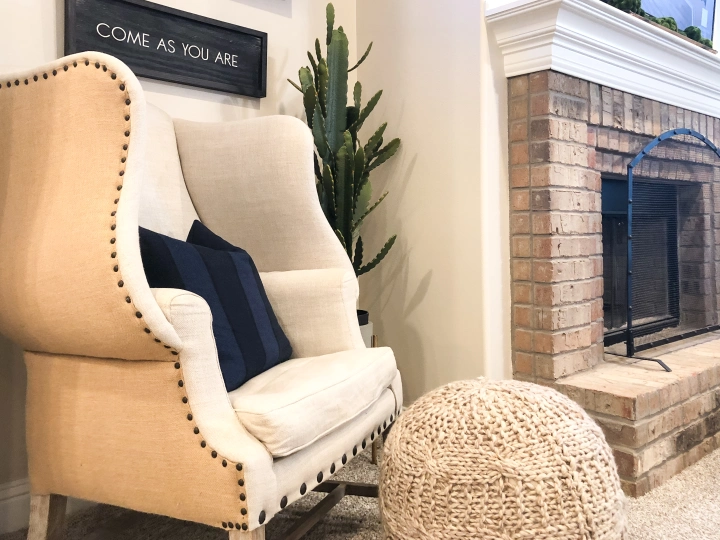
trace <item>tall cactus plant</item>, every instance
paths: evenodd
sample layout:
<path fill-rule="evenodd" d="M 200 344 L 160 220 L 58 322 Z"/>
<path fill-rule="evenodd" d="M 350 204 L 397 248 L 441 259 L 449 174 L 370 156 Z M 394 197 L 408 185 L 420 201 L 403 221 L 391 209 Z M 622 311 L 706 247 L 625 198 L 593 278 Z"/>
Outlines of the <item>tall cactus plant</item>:
<path fill-rule="evenodd" d="M 375 268 L 391 249 L 397 236 L 390 237 L 379 252 L 367 263 L 363 264 L 364 248 L 359 229 L 364 220 L 387 197 L 387 191 L 372 204 L 372 190 L 369 178 L 371 171 L 390 159 L 400 147 L 400 140 L 396 138 L 385 144 L 383 137 L 387 124 L 383 123 L 363 146 L 357 134 L 376 106 L 382 94 L 381 89 L 362 106 L 362 85 L 357 81 L 352 92 L 352 103 L 348 104 L 348 73 L 354 70 L 367 59 L 372 47 L 372 42 L 355 66 L 349 67 L 349 43 L 342 27 L 334 28 L 335 18 L 334 8 L 331 2 L 326 9 L 327 20 L 326 51 L 324 57 L 319 38 L 315 42 L 315 54 L 308 51 L 310 65 L 299 69 L 299 84 L 289 81 L 302 95 L 308 124 L 314 137 L 316 186 L 320 202 L 326 217 L 346 251 L 358 276 Z"/>

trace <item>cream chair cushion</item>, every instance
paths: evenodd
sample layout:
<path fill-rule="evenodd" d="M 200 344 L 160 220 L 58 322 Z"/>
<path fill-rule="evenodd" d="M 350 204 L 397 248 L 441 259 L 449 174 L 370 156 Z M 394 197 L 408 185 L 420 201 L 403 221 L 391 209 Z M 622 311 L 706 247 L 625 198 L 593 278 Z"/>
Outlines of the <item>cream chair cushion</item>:
<path fill-rule="evenodd" d="M 386 347 L 380 348 L 351 350 L 316 357 L 291 359 L 252 379 L 236 390 L 229 393 L 230 401 L 244 427 L 263 444 L 274 457 L 288 456 L 307 446 L 353 419 L 378 400 L 383 391 L 391 387 L 397 374 L 397 368 L 392 350 Z"/>
<path fill-rule="evenodd" d="M 194 220 L 199 219 L 185 183 L 178 152 L 173 119 L 166 113 L 158 108 L 148 104 L 147 109 L 148 132 L 146 152 L 146 169 L 140 189 L 138 222 L 140 226 L 176 239 L 185 240 Z"/>

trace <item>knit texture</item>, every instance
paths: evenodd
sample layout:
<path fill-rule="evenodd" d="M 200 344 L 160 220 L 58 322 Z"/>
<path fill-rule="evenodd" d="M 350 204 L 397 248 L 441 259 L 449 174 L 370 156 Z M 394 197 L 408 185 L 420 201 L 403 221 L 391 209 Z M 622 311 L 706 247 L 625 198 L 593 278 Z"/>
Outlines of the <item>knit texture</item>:
<path fill-rule="evenodd" d="M 518 539 L 553 540 L 574 539 L 613 540 L 622 538 L 625 522 L 625 500 L 612 454 L 599 427 L 576 403 L 552 389 L 518 381 L 490 381 L 482 379 L 454 382 L 426 394 L 399 417 L 386 442 L 380 480 L 380 503 L 385 537 L 393 540 L 444 539 Z"/>

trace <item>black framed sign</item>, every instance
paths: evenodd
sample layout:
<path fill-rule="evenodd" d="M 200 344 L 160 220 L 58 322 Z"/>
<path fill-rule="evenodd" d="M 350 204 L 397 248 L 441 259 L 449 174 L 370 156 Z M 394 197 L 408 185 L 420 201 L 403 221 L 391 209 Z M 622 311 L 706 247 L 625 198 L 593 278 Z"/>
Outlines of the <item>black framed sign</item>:
<path fill-rule="evenodd" d="M 87 51 L 97 51 L 113 55 L 125 63 L 139 76 L 255 97 L 265 97 L 267 78 L 267 34 L 262 32 L 192 14 L 143 0 L 65 0 L 65 54 Z"/>

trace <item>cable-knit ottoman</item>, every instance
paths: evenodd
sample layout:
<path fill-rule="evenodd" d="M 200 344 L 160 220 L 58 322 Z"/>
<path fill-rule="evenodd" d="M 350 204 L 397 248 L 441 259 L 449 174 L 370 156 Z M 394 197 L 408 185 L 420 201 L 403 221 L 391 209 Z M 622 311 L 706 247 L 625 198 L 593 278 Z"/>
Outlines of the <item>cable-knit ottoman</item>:
<path fill-rule="evenodd" d="M 613 540 L 622 538 L 625 522 L 625 502 L 612 454 L 599 427 L 576 403 L 552 389 L 518 381 L 492 381 L 479 379 L 452 383 L 426 394 L 400 416 L 386 441 L 380 476 L 380 504 L 385 536 L 391 540 L 448 539 L 513 539 L 556 540 L 572 539 Z"/>

